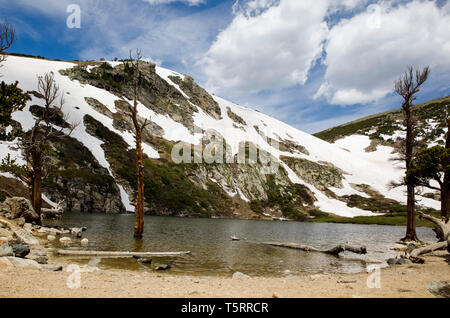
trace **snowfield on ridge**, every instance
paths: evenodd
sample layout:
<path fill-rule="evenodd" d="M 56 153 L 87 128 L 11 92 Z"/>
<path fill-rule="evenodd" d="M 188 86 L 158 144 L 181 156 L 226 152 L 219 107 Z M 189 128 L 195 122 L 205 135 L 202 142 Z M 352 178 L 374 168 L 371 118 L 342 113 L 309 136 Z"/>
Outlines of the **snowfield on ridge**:
<path fill-rule="evenodd" d="M 300 158 L 317 163 L 328 163 L 343 172 L 343 187 L 328 189 L 340 196 L 354 194 L 367 198 L 367 194 L 357 190 L 350 185 L 368 185 L 385 197 L 404 204 L 407 200 L 404 187 L 390 189 L 389 185 L 391 181 L 399 181 L 404 174 L 404 170 L 401 164 L 390 160 L 394 156 L 392 147 L 378 146 L 376 151 L 368 153 L 363 150 L 371 144 L 368 136 L 351 136 L 340 139 L 332 144 L 296 129 L 278 120 L 254 110 L 238 105 L 216 96 L 210 95 L 219 104 L 222 119 L 215 119 L 193 103 L 198 111 L 194 113 L 194 124 L 204 130 L 212 129 L 220 133 L 231 147 L 233 155 L 238 154 L 240 142 L 252 142 L 279 160 L 280 166 L 285 169 L 291 182 L 302 184 L 309 188 L 317 199 L 315 206 L 322 211 L 348 217 L 376 215 L 370 211 L 348 206 L 343 201 L 332 198 L 312 184 L 302 179 L 280 157 Z M 107 91 L 88 84 L 83 84 L 66 76 L 61 75 L 59 71 L 75 67 L 75 63 L 63 62 L 13 56 L 9 56 L 1 69 L 2 80 L 8 83 L 19 81 L 19 87 L 25 91 L 37 91 L 37 77 L 53 71 L 57 83 L 64 93 L 65 103 L 63 111 L 68 117 L 70 122 L 78 124 L 71 136 L 87 147 L 100 165 L 108 170 L 110 174 L 114 177 L 102 146 L 103 142 L 87 132 L 82 119 L 89 114 L 110 130 L 122 136 L 130 148 L 134 148 L 135 143 L 132 131 L 120 131 L 114 127 L 113 120 L 96 110 L 87 103 L 85 98 L 93 98 L 101 102 L 113 114 L 117 112 L 115 101 L 122 99 Z M 164 130 L 162 138 L 174 142 L 182 141 L 192 144 L 200 144 L 202 137 L 202 133 L 193 133 L 185 126 L 166 115 L 159 114 L 139 102 L 139 115 L 150 119 Z M 33 116 L 29 110 L 30 106 L 43 103 L 33 95 L 25 110 L 13 113 L 13 119 L 21 124 L 24 130 L 30 129 L 34 123 Z M 281 143 L 287 141 L 304 147 L 308 153 L 284 151 L 275 148 L 267 139 L 262 136 L 261 131 L 268 137 Z M 176 88 L 189 101 L 189 96 L 168 77 L 173 76 L 184 79 L 184 75 L 156 66 L 156 73 L 170 85 Z M 8 153 L 23 163 L 22 155 L 5 142 L 0 142 L 0 149 L 3 158 Z M 118 183 L 123 204 L 128 211 L 133 211 L 132 200 L 122 186 Z M 420 196 L 420 205 L 436 209 L 440 207 L 440 202 Z M 158 151 L 148 144 L 143 144 L 144 153 L 155 159 L 160 158 Z M 238 124 L 229 115 L 229 110 L 243 119 L 245 124 Z M 238 188 L 237 195 L 248 201 Z M 111 63 L 114 67 L 120 63 Z"/>

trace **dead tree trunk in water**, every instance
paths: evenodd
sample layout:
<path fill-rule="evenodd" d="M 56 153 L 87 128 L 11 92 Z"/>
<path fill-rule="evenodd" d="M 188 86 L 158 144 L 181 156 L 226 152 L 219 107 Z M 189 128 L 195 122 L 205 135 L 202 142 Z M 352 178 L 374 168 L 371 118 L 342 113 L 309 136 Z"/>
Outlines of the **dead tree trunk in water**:
<path fill-rule="evenodd" d="M 414 153 L 414 148 L 416 140 L 415 131 L 415 120 L 412 115 L 412 104 L 415 99 L 415 94 L 417 94 L 421 85 L 428 79 L 429 71 L 429 67 L 425 67 L 422 72 L 416 70 L 415 73 L 412 67 L 408 67 L 408 69 L 405 73 L 395 84 L 395 90 L 403 99 L 402 110 L 405 118 L 404 122 L 406 127 L 406 134 L 404 156 L 406 170 L 408 170 L 413 159 Z M 415 186 L 407 184 L 407 229 L 406 236 L 401 240 L 406 241 L 419 241 L 416 233 L 415 210 Z"/>
<path fill-rule="evenodd" d="M 345 251 L 349 251 L 358 254 L 366 254 L 368 249 L 364 246 L 353 246 L 345 244 L 339 245 L 327 250 L 322 250 L 312 247 L 304 245 L 293 243 L 266 242 L 262 244 L 273 246 L 285 248 L 296 249 L 308 252 L 317 252 L 329 254 L 333 255 L 337 255 Z"/>
<path fill-rule="evenodd" d="M 139 123 L 138 112 L 139 87 L 140 71 L 139 69 L 142 58 L 141 51 L 137 49 L 136 54 L 136 60 L 133 59 L 130 51 L 130 59 L 133 71 L 134 87 L 134 102 L 133 107 L 129 106 L 130 111 L 135 130 L 136 151 L 137 157 L 137 192 L 135 209 L 136 207 L 136 221 L 134 233 L 134 238 L 142 238 L 144 230 L 144 171 L 142 145 L 142 132 L 149 123 L 146 118 L 143 124 Z"/>

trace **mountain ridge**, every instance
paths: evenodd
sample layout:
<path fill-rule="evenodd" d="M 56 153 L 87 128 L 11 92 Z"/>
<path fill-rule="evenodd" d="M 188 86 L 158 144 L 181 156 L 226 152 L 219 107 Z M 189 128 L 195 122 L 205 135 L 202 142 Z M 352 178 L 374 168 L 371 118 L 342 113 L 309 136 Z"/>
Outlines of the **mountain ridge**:
<path fill-rule="evenodd" d="M 390 190 L 386 187 L 390 179 L 375 172 L 381 168 L 394 177 L 403 174 L 400 168 L 387 163 L 391 152 L 386 149 L 375 160 L 362 154 L 352 154 L 342 148 L 312 136 L 255 110 L 235 104 L 210 94 L 195 83 L 191 77 L 160 67 L 152 63 L 144 63 L 140 90 L 139 113 L 143 118 L 151 118 L 153 123 L 144 134 L 146 207 L 147 214 L 192 216 L 306 220 L 327 213 L 352 217 L 360 215 L 367 216 L 390 212 L 395 202 L 404 203 L 404 195 L 400 189 Z M 65 209 L 72 211 L 122 213 L 133 210 L 134 191 L 133 152 L 134 143 L 131 125 L 126 110 L 132 98 L 125 62 L 66 62 L 15 56 L 9 56 L 1 71 L 7 82 L 19 81 L 19 87 L 31 93 L 36 92 L 36 76 L 53 71 L 58 84 L 65 93 L 66 104 L 63 110 L 72 120 L 81 123 L 65 143 L 52 145 L 58 155 L 51 158 L 55 171 L 44 183 L 44 192 L 50 205 L 66 197 Z M 225 154 L 234 159 L 243 151 L 246 160 L 251 147 L 275 160 L 279 167 L 275 174 L 263 174 L 264 165 L 258 161 L 251 163 L 192 163 L 174 164 L 172 156 L 173 147 L 183 144 L 206 149 L 210 143 L 209 134 L 216 134 L 225 141 Z M 23 111 L 14 113 L 12 118 L 26 130 L 30 129 L 33 119 L 32 109 L 39 109 L 40 100 L 38 94 L 32 94 L 32 100 Z M 14 149 L 14 143 L 0 143 L 1 153 L 9 153 L 23 162 L 20 152 Z M 374 197 L 384 198 L 389 204 L 376 208 L 360 201 Z M 438 201 L 424 197 L 423 207 L 438 208 Z M 356 196 L 361 199 L 351 202 L 352 196 Z M 12 177 L 4 174 L 2 178 Z"/>

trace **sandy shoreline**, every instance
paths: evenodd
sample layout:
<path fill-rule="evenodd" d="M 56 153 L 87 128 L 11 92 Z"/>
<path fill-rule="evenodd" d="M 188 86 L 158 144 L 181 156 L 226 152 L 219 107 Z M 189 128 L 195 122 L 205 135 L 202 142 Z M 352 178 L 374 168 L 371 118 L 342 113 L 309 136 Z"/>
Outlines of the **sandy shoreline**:
<path fill-rule="evenodd" d="M 435 281 L 450 280 L 450 256 L 444 252 L 438 252 L 426 258 L 426 264 L 397 265 L 382 269 L 380 278 L 381 289 L 367 287 L 368 273 L 352 274 L 335 274 L 291 276 L 284 278 L 268 278 L 262 277 L 233 279 L 229 277 L 199 277 L 172 275 L 168 272 L 161 273 L 151 272 L 139 272 L 112 270 L 98 270 L 80 273 L 81 288 L 69 288 L 67 283 L 74 282 L 73 273 L 67 272 L 67 264 L 62 272 L 53 272 L 0 265 L 0 298 L 14 298 L 52 298 L 56 297 L 79 298 L 94 297 L 107 298 L 111 297 L 130 298 L 134 297 L 143 298 L 163 298 L 167 297 L 196 298 L 297 298 L 310 297 L 314 298 L 345 297 L 351 298 L 360 297 L 366 298 L 389 297 L 435 297 L 427 290 L 427 284 Z"/>
<path fill-rule="evenodd" d="M 48 258 L 48 267 L 63 266 L 63 271 L 54 272 L 34 267 L 24 267 L 12 266 L 0 259 L 0 298 L 86 298 L 90 297 L 111 298 L 233 298 L 327 298 L 344 297 L 348 298 L 361 297 L 366 298 L 389 297 L 435 297 L 427 290 L 427 284 L 439 281 L 450 281 L 450 255 L 445 251 L 437 251 L 425 257 L 426 263 L 422 265 L 417 264 L 397 265 L 378 270 L 381 288 L 369 288 L 368 282 L 376 283 L 376 273 L 342 274 L 301 274 L 296 276 L 290 275 L 286 277 L 245 277 L 233 278 L 229 276 L 183 276 L 169 272 L 137 271 L 98 268 L 94 266 L 78 266 L 81 272 L 74 272 L 70 259 L 54 255 L 45 235 L 35 235 L 39 243 L 31 246 L 31 254 L 44 253 Z M 15 221 L 7 221 L 1 217 L 13 230 L 23 228 Z"/>

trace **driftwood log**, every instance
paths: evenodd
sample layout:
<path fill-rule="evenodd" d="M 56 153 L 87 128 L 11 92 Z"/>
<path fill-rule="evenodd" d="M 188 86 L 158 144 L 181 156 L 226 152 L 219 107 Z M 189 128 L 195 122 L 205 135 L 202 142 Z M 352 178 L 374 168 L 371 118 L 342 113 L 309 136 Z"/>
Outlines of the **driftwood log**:
<path fill-rule="evenodd" d="M 188 251 L 178 252 L 116 252 L 94 251 L 68 250 L 57 250 L 57 254 L 61 255 L 70 256 L 91 256 L 118 257 L 133 257 L 135 256 L 144 258 L 153 256 L 158 257 L 175 256 L 179 256 L 188 255 L 192 252 Z"/>
<path fill-rule="evenodd" d="M 432 244 L 422 247 L 414 249 L 410 254 L 410 258 L 416 258 L 422 255 L 426 254 L 431 253 L 438 250 L 444 250 L 447 248 L 448 244 L 447 242 L 437 242 L 439 243 Z"/>
<path fill-rule="evenodd" d="M 410 258 L 415 259 L 422 255 L 433 252 L 439 250 L 443 250 L 447 249 L 450 253 L 450 222 L 445 222 L 442 220 L 432 216 L 419 212 L 420 218 L 425 219 L 433 223 L 437 226 L 434 230 L 439 241 L 438 243 L 432 244 L 412 250 L 410 254 Z"/>
<path fill-rule="evenodd" d="M 439 241 L 447 241 L 449 237 L 450 231 L 450 221 L 446 222 L 442 220 L 432 216 L 419 212 L 419 214 L 420 218 L 425 219 L 433 223 L 437 226 L 434 230 Z"/>
<path fill-rule="evenodd" d="M 285 243 L 271 242 L 267 242 L 262 244 L 264 244 L 276 247 L 288 248 L 293 249 L 301 250 L 309 252 L 317 252 L 334 255 L 338 255 L 342 252 L 347 251 L 359 254 L 366 254 L 368 249 L 364 246 L 353 246 L 345 244 L 339 245 L 327 250 L 323 250 L 308 246 L 294 243 Z"/>

